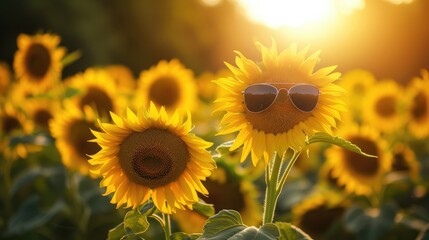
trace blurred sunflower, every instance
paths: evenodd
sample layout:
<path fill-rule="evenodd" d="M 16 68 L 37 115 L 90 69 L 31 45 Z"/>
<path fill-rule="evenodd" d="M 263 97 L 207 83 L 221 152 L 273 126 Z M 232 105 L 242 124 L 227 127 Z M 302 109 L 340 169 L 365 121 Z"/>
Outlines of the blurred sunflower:
<path fill-rule="evenodd" d="M 197 80 L 198 94 L 201 100 L 211 103 L 219 94 L 220 89 L 218 85 L 214 84 L 213 85 L 213 80 L 224 77 L 228 77 L 232 76 L 232 73 L 226 69 L 222 69 L 215 73 L 209 72 L 205 72 L 198 76 L 196 80 Z"/>
<path fill-rule="evenodd" d="M 404 122 L 403 116 L 401 113 L 401 99 L 404 94 L 402 90 L 394 80 L 383 80 L 374 85 L 369 92 L 363 103 L 363 121 L 368 124 L 377 128 L 382 132 L 386 133 L 390 133 L 395 131 L 399 129 Z"/>
<path fill-rule="evenodd" d="M 407 89 L 407 95 L 410 100 L 409 117 L 408 128 L 412 135 L 419 139 L 429 136 L 429 72 L 426 70 L 422 70 L 422 78 L 414 78 L 410 84 Z"/>
<path fill-rule="evenodd" d="M 44 90 L 52 86 L 55 82 L 61 79 L 62 63 L 61 61 L 65 54 L 65 49 L 57 46 L 60 42 L 60 37 L 52 34 L 39 34 L 32 36 L 24 34 L 20 34 L 17 39 L 18 50 L 15 54 L 14 61 L 14 67 L 17 79 L 24 81 L 33 87 L 39 89 Z"/>
<path fill-rule="evenodd" d="M 419 178 L 420 174 L 420 164 L 416 158 L 414 151 L 409 147 L 404 144 L 398 143 L 393 147 L 392 154 L 393 152 L 392 172 L 397 172 L 405 174 L 409 176 L 413 179 L 416 180 Z"/>
<path fill-rule="evenodd" d="M 328 232 L 328 230 L 341 220 L 347 209 L 348 204 L 341 195 L 334 192 L 328 192 L 322 192 L 314 194 L 304 200 L 292 208 L 292 223 L 298 226 L 305 232 L 315 239 L 322 239 L 324 235 Z"/>
<path fill-rule="evenodd" d="M 159 109 L 162 105 L 166 108 L 167 112 L 172 112 L 178 109 L 182 112 L 186 112 L 188 110 L 193 110 L 196 105 L 197 99 L 197 87 L 191 70 L 185 68 L 178 60 L 174 59 L 169 62 L 165 61 L 160 61 L 157 65 L 152 67 L 148 70 L 142 71 L 139 78 L 135 101 L 135 105 L 148 107 L 151 100 Z"/>
<path fill-rule="evenodd" d="M 11 73 L 8 64 L 4 62 L 0 62 L 0 100 L 4 95 L 8 89 L 9 85 L 11 81 Z"/>
<path fill-rule="evenodd" d="M 45 131 L 49 131 L 49 122 L 53 117 L 56 112 L 60 111 L 60 103 L 52 99 L 42 98 L 31 98 L 33 99 L 28 99 L 23 102 L 22 108 L 28 117 L 30 122 L 31 122 L 35 129 Z"/>
<path fill-rule="evenodd" d="M 61 155 L 62 161 L 64 165 L 72 170 L 76 170 L 85 175 L 93 177 L 97 176 L 89 171 L 90 164 L 88 162 L 89 158 L 88 155 L 94 154 L 100 150 L 100 147 L 95 143 L 88 141 L 94 138 L 90 129 L 96 129 L 96 119 L 97 115 L 95 113 L 89 106 L 85 106 L 83 111 L 71 104 L 65 103 L 64 110 L 55 112 L 52 119 L 49 124 L 51 134 L 55 139 L 56 146 Z"/>
<path fill-rule="evenodd" d="M 109 65 L 104 67 L 104 68 L 107 72 L 114 80 L 116 85 L 120 90 L 126 92 L 124 93 L 129 93 L 130 91 L 134 91 L 135 85 L 136 85 L 136 81 L 134 77 L 132 72 L 127 66 L 117 64 L 119 65 Z"/>
<path fill-rule="evenodd" d="M 149 110 L 141 109 L 136 115 L 128 108 L 126 116 L 120 117 L 111 113 L 114 124 L 100 123 L 103 132 L 92 131 L 96 137 L 95 141 L 103 148 L 99 152 L 91 156 L 90 162 L 93 166 L 93 172 L 104 177 L 99 186 L 106 187 L 106 195 L 114 193 L 111 202 L 119 207 L 124 204 L 128 207 L 135 208 L 144 203 L 151 197 L 155 205 L 161 212 L 169 214 L 173 213 L 178 209 L 185 209 L 185 205 L 191 209 L 193 203 L 198 201 L 197 192 L 209 194 L 201 182 L 209 176 L 216 165 L 207 149 L 211 144 L 188 132 L 192 129 L 190 114 L 184 122 L 183 117 L 177 110 L 173 115 L 168 115 L 163 107 L 158 111 L 152 102 Z"/>
<path fill-rule="evenodd" d="M 373 74 L 367 70 L 359 69 L 355 69 L 345 73 L 342 77 L 341 81 L 339 81 L 339 85 L 343 87 L 347 92 L 347 100 L 348 106 L 351 110 L 353 117 L 360 117 L 363 108 L 362 99 L 364 99 L 366 95 L 374 84 L 375 84 L 376 80 Z"/>
<path fill-rule="evenodd" d="M 126 107 L 126 101 L 122 95 L 117 93 L 117 86 L 116 86 L 113 78 L 105 71 L 101 69 L 97 69 L 89 68 L 83 73 L 75 75 L 66 81 L 66 86 L 75 89 L 79 90 L 79 93 L 70 98 L 70 101 L 83 110 L 85 106 L 89 106 L 95 110 L 98 114 L 100 116 L 104 118 L 109 116 L 109 110 L 117 113 Z"/>
<path fill-rule="evenodd" d="M 343 99 L 344 89 L 333 83 L 340 77 L 340 73 L 334 72 L 335 66 L 324 68 L 313 73 L 315 65 L 319 60 L 319 51 L 306 58 L 308 49 L 298 51 L 295 44 L 278 54 L 274 41 L 270 50 L 261 44 L 258 44 L 262 53 L 262 63 L 258 64 L 237 52 L 236 63 L 238 67 L 226 64 L 234 75 L 233 77 L 221 78 L 214 82 L 218 84 L 228 92 L 214 102 L 217 104 L 214 111 L 227 111 L 221 122 L 221 129 L 218 134 L 222 135 L 240 131 L 230 150 L 234 150 L 243 145 L 241 161 L 245 160 L 250 153 L 254 166 L 263 155 L 266 163 L 275 152 L 281 156 L 289 147 L 299 151 L 304 147 L 306 137 L 318 131 L 332 132 L 331 128 L 335 127 L 336 123 L 335 119 L 340 119 L 340 111 L 346 111 Z M 248 96 L 255 97 L 252 107 L 269 106 L 261 111 L 251 111 L 244 104 L 245 97 L 244 92 L 251 86 L 263 86 L 263 93 L 257 92 Z M 294 103 L 292 100 L 290 91 L 294 86 Z M 284 87 L 288 91 L 282 91 Z"/>
<path fill-rule="evenodd" d="M 33 130 L 31 124 L 22 112 L 18 110 L 18 108 L 9 101 L 11 100 L 7 100 L 2 106 L 0 110 L 0 145 L 5 146 L 2 150 L 3 150 L 6 158 L 13 159 L 17 159 L 18 157 L 25 158 L 29 152 L 35 152 L 39 150 L 38 146 L 34 146 L 29 144 L 20 143 L 12 145 L 10 143 L 11 138 L 22 135 L 30 134 Z"/>
<path fill-rule="evenodd" d="M 338 135 L 346 140 L 355 144 L 361 148 L 363 152 L 376 156 L 378 158 L 373 158 L 364 156 L 339 147 L 333 146 L 328 148 L 325 153 L 327 159 L 326 163 L 328 166 L 328 172 L 331 171 L 331 177 L 336 180 L 338 186 L 344 186 L 346 191 L 350 193 L 354 193 L 358 195 L 364 195 L 368 196 L 381 186 L 382 177 L 391 169 L 392 161 L 392 154 L 387 149 L 387 143 L 379 134 L 376 130 L 367 126 L 358 127 L 357 125 L 349 124 L 341 127 L 338 131 Z"/>
<path fill-rule="evenodd" d="M 254 184 L 250 181 L 242 176 L 237 174 L 232 168 L 221 161 L 217 161 L 217 168 L 213 171 L 212 175 L 208 178 L 204 184 L 210 194 L 206 196 L 199 194 L 199 196 L 205 203 L 213 204 L 216 213 L 224 209 L 231 209 L 239 212 L 245 225 L 256 226 L 261 223 L 261 216 L 262 212 L 261 205 L 258 201 L 258 192 Z M 176 221 L 181 229 L 182 230 L 188 233 L 193 233 L 202 232 L 204 224 L 208 218 L 196 212 L 188 210 L 184 211 L 178 211 L 173 217 Z M 191 218 L 195 221 L 190 221 Z"/>

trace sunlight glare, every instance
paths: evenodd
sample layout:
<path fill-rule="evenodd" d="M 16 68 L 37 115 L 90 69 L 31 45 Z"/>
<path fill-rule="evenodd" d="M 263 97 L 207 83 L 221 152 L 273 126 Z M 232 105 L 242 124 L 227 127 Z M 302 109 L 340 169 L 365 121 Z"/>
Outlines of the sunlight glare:
<path fill-rule="evenodd" d="M 288 27 L 295 28 L 311 24 L 322 21 L 326 21 L 335 15 L 335 5 L 332 0 L 263 0 L 265 1 L 257 0 L 237 0 L 243 6 L 250 18 L 255 21 L 260 22 L 272 28 L 277 28 L 286 26 Z"/>

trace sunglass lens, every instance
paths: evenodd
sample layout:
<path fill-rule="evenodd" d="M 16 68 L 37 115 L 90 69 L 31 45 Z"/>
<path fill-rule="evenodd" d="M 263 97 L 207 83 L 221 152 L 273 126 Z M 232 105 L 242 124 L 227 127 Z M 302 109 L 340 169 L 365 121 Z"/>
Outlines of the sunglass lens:
<path fill-rule="evenodd" d="M 314 110 L 318 102 L 319 95 L 319 91 L 318 88 L 312 85 L 304 84 L 300 84 L 302 85 L 296 85 L 289 90 L 289 95 L 292 102 L 297 108 L 304 112 L 310 112 Z"/>
<path fill-rule="evenodd" d="M 269 107 L 275 100 L 277 93 L 277 89 L 274 87 L 269 85 L 261 84 L 256 84 L 248 87 L 247 88 L 244 93 L 244 102 L 247 108 L 250 112 L 259 112 L 263 111 Z"/>

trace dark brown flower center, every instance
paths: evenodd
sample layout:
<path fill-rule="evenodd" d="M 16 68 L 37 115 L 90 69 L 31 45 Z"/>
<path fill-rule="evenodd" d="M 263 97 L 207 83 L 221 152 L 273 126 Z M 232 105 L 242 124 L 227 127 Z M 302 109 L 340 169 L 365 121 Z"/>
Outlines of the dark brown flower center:
<path fill-rule="evenodd" d="M 246 109 L 246 117 L 248 121 L 252 124 L 254 128 L 264 131 L 266 133 L 271 133 L 275 134 L 282 133 L 286 132 L 290 130 L 299 123 L 304 121 L 308 119 L 312 114 L 312 113 L 303 112 L 297 109 L 291 102 L 288 96 L 286 91 L 280 90 L 279 95 L 273 104 L 263 112 L 257 113 L 250 112 Z"/>
<path fill-rule="evenodd" d="M 180 91 L 179 86 L 176 80 L 166 77 L 162 77 L 164 78 L 157 79 L 150 87 L 149 92 L 149 99 L 159 105 L 167 107 L 172 107 L 178 102 L 180 95 Z"/>
<path fill-rule="evenodd" d="M 425 115 L 426 117 L 428 110 L 428 101 L 427 97 L 423 92 L 419 92 L 414 98 L 413 101 L 413 105 L 411 111 L 413 118 L 417 120 L 424 118 Z"/>
<path fill-rule="evenodd" d="M 409 164 L 408 164 L 404 155 L 404 153 L 400 152 L 398 152 L 394 154 L 394 161 L 392 165 L 393 172 L 394 171 L 408 172 L 410 169 Z"/>
<path fill-rule="evenodd" d="M 83 159 L 88 160 L 90 158 L 86 155 L 92 155 L 98 152 L 100 148 L 98 144 L 93 142 L 88 142 L 88 140 L 94 139 L 94 135 L 91 133 L 90 129 L 96 129 L 95 124 L 84 120 L 77 120 L 71 124 L 68 130 L 68 140 L 71 146 L 76 153 Z"/>
<path fill-rule="evenodd" d="M 15 117 L 6 115 L 7 116 L 3 116 L 2 123 L 2 132 L 9 134 L 15 130 L 18 130 L 22 128 L 22 126 L 19 120 L 16 118 Z"/>
<path fill-rule="evenodd" d="M 45 129 L 48 129 L 48 125 L 49 121 L 52 117 L 51 113 L 48 110 L 44 109 L 40 109 L 35 112 L 33 117 L 36 124 L 36 125 L 41 127 Z"/>
<path fill-rule="evenodd" d="M 186 143 L 178 136 L 164 129 L 151 128 L 141 132 L 135 132 L 130 134 L 123 142 L 120 146 L 119 157 L 121 166 L 128 178 L 135 182 L 151 188 L 154 188 L 165 185 L 178 179 L 185 170 L 188 162 L 191 158 Z"/>
<path fill-rule="evenodd" d="M 165 177 L 169 173 L 171 169 L 172 163 L 171 159 L 166 155 L 162 153 L 158 154 L 153 153 L 159 149 L 154 149 L 147 149 L 136 151 L 132 163 L 133 168 L 140 177 L 148 179 L 159 179 Z M 153 154 L 151 156 L 151 151 Z"/>
<path fill-rule="evenodd" d="M 99 88 L 95 87 L 89 87 L 87 90 L 86 94 L 81 98 L 80 102 L 80 106 L 81 110 L 86 105 L 92 106 L 90 107 L 95 107 L 100 115 L 104 116 L 109 114 L 109 111 L 113 111 L 113 105 L 112 100 L 107 94 L 105 91 Z"/>
<path fill-rule="evenodd" d="M 313 209 L 308 210 L 302 217 L 300 225 L 303 231 L 307 233 L 314 238 L 322 238 L 323 234 L 327 232 L 334 223 L 341 218 L 344 212 L 344 207 L 339 206 L 330 208 L 325 205 L 321 205 Z"/>
<path fill-rule="evenodd" d="M 222 183 L 218 181 L 209 178 L 203 183 L 210 195 L 206 196 L 199 194 L 199 197 L 206 202 L 214 205 L 215 211 L 218 212 L 223 209 L 230 209 L 238 211 L 242 211 L 245 207 L 244 197 L 242 191 L 241 191 L 239 182 L 235 181 L 232 181 L 231 177 L 227 175 L 226 181 Z"/>
<path fill-rule="evenodd" d="M 48 71 L 51 64 L 51 58 L 49 50 L 43 45 L 38 43 L 33 43 L 29 48 L 26 56 L 25 57 L 25 65 L 26 69 L 30 74 L 31 76 L 35 77 L 36 81 L 40 81 L 46 74 Z"/>
<path fill-rule="evenodd" d="M 368 157 L 343 149 L 344 158 L 347 168 L 356 173 L 365 176 L 372 176 L 377 173 L 380 167 L 379 158 L 372 158 Z M 375 142 L 369 139 L 359 136 L 355 136 L 348 139 L 351 142 L 357 145 L 364 152 L 371 155 L 379 156 L 379 151 Z"/>
<path fill-rule="evenodd" d="M 383 96 L 376 102 L 375 109 L 378 114 L 383 117 L 390 117 L 396 114 L 396 99 L 392 96 Z"/>

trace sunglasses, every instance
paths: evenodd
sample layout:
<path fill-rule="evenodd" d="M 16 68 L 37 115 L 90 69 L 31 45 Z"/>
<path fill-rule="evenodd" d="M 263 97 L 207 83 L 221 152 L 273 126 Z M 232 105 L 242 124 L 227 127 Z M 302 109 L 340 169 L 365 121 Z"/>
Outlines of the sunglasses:
<path fill-rule="evenodd" d="M 262 112 L 266 110 L 273 105 L 279 94 L 280 90 L 284 89 L 288 92 L 288 96 L 290 100 L 294 107 L 303 112 L 307 113 L 311 112 L 316 108 L 319 98 L 320 93 L 319 89 L 315 86 L 310 84 L 300 83 L 274 83 L 277 85 L 293 85 L 289 88 L 277 88 L 271 84 L 265 83 L 257 83 L 249 86 L 243 91 L 244 97 L 244 103 L 248 111 L 254 113 L 258 113 Z"/>

